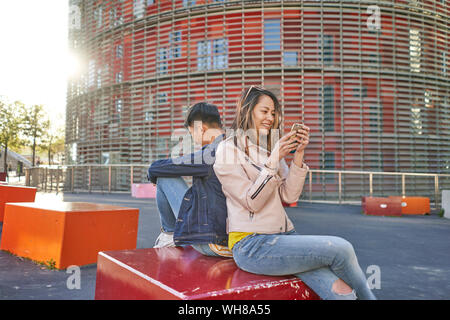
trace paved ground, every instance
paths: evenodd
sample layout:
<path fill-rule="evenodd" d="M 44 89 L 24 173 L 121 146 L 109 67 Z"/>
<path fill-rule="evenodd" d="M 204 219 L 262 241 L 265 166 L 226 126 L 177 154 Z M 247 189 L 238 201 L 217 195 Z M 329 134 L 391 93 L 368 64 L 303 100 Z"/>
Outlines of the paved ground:
<path fill-rule="evenodd" d="M 450 299 L 450 221 L 435 214 L 425 216 L 379 217 L 362 215 L 360 206 L 300 203 L 299 208 L 287 208 L 288 213 L 296 227 L 297 231 L 302 234 L 333 235 L 344 237 L 353 244 L 360 264 L 365 272 L 369 266 L 377 265 L 381 272 L 381 288 L 373 291 L 379 299 Z M 0 299 L 93 299 L 95 290 L 96 265 L 85 266 L 81 268 L 81 289 L 68 290 L 66 283 L 70 275 L 63 271 L 49 270 L 31 262 L 0 251 Z M 61 200 L 68 201 L 105 203 L 137 208 L 140 209 L 138 237 L 138 248 L 151 247 L 159 233 L 159 221 L 154 200 L 135 199 L 128 195 L 75 194 L 56 195 L 39 193 L 37 197 L 38 201 L 50 201 Z M 368 278 L 373 272 L 367 272 Z"/>

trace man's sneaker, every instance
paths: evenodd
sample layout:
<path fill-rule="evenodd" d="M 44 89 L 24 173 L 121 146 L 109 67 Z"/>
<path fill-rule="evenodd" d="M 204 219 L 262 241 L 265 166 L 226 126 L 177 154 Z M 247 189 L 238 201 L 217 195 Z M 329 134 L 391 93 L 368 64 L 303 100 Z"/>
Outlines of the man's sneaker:
<path fill-rule="evenodd" d="M 161 232 L 161 233 L 156 240 L 153 248 L 176 247 L 175 246 L 173 238 L 173 233 Z"/>

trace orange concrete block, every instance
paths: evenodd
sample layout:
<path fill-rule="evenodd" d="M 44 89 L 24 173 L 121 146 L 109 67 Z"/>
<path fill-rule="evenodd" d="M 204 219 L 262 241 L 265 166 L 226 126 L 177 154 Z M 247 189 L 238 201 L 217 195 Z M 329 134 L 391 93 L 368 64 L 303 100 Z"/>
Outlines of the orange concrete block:
<path fill-rule="evenodd" d="M 431 213 L 430 212 L 430 199 L 426 197 L 407 197 L 395 196 L 391 196 L 388 198 L 394 199 L 398 201 L 401 201 L 402 210 L 402 214 L 422 215 Z"/>
<path fill-rule="evenodd" d="M 5 250 L 22 257 L 49 264 L 50 261 L 54 261 L 54 266 L 59 269 L 64 269 L 71 265 L 79 266 L 89 264 L 96 263 L 98 251 L 136 249 L 139 209 L 100 204 L 60 202 L 61 203 L 6 203 L 5 216 L 0 249 Z"/>
<path fill-rule="evenodd" d="M 4 215 L 5 203 L 10 202 L 35 202 L 36 188 L 6 185 L 0 184 L 0 222 L 4 220 Z"/>

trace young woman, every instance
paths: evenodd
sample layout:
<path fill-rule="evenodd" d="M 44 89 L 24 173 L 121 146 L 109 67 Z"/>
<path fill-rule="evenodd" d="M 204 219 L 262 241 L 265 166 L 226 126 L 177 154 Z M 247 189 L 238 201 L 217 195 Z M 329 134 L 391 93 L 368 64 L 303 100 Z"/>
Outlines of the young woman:
<path fill-rule="evenodd" d="M 323 299 L 376 299 L 367 284 L 366 278 L 359 265 L 352 245 L 344 239 L 333 236 L 320 236 L 298 235 L 284 209 L 283 204 L 296 202 L 301 194 L 308 169 L 303 160 L 305 149 L 309 142 L 309 128 L 286 134 L 276 141 L 281 118 L 280 105 L 274 93 L 259 87 L 252 86 L 243 92 L 237 106 L 236 117 L 232 127 L 233 131 L 230 137 L 220 143 L 217 150 L 214 170 L 221 183 L 227 201 L 228 215 L 229 249 L 232 249 L 234 260 L 241 269 L 253 273 L 271 275 L 285 275 L 294 274 L 300 278 Z M 284 159 L 291 151 L 295 152 L 289 168 Z"/>

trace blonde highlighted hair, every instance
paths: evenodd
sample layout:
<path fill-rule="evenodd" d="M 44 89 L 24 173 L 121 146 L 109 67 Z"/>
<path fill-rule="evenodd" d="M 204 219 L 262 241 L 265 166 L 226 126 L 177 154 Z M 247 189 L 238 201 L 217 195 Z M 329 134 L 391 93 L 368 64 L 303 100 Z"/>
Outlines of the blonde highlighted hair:
<path fill-rule="evenodd" d="M 280 129 L 281 121 L 281 106 L 276 96 L 270 91 L 262 87 L 253 85 L 248 88 L 244 89 L 240 97 L 237 102 L 236 111 L 236 116 L 231 127 L 237 135 L 248 132 L 254 128 L 253 116 L 252 112 L 262 96 L 267 96 L 273 100 L 275 112 L 274 121 L 271 129 Z M 266 148 L 269 154 L 272 149 L 272 130 L 270 130 L 267 139 L 267 144 Z M 246 141 L 245 152 L 248 157 L 247 141 Z M 235 139 L 235 143 L 237 144 L 237 139 Z"/>

